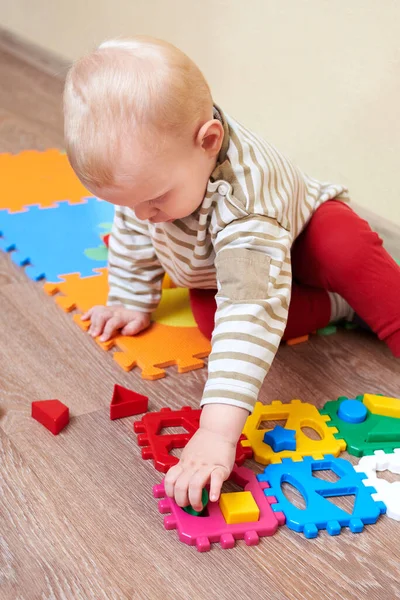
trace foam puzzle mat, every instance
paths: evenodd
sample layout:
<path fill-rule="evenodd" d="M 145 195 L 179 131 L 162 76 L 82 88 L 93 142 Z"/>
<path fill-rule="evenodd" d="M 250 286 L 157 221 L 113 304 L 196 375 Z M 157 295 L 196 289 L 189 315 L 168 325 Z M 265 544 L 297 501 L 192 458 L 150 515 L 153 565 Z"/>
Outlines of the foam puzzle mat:
<path fill-rule="evenodd" d="M 1 183 L 0 204 L 0 209 L 6 209 L 12 213 L 26 210 L 26 206 L 37 205 L 43 208 L 49 207 L 60 201 L 68 200 L 71 204 L 80 203 L 87 197 L 92 196 L 75 175 L 64 152 L 56 149 L 49 149 L 42 152 L 34 150 L 27 150 L 17 154 L 0 154 L 0 179 Z"/>
<path fill-rule="evenodd" d="M 163 289 L 161 301 L 158 308 L 152 315 L 152 323 L 149 329 L 133 337 L 118 335 L 107 343 L 97 342 L 106 351 L 114 347 L 119 350 L 113 354 L 113 359 L 127 372 L 137 365 L 141 370 L 142 378 L 151 380 L 158 379 L 165 376 L 165 367 L 176 365 L 180 373 L 204 367 L 203 359 L 210 353 L 210 343 L 200 332 L 195 323 L 190 307 L 188 290 L 183 288 Z M 89 323 L 81 320 L 81 314 L 95 304 L 105 304 L 108 290 L 107 269 L 97 269 L 97 276 L 82 277 L 77 273 L 66 275 L 63 282 L 57 284 L 46 283 L 44 288 L 47 293 L 54 296 L 60 307 L 67 312 L 77 309 L 81 312 L 74 316 L 74 320 L 81 329 L 88 330 Z"/>
<path fill-rule="evenodd" d="M 51 149 L 44 152 L 26 151 L 16 155 L 6 154 L 0 155 L 0 172 L 2 184 L 0 195 L 0 249 L 9 253 L 13 262 L 24 268 L 27 275 L 34 280 L 45 280 L 44 289 L 65 312 L 78 311 L 73 320 L 83 329 L 88 329 L 88 323 L 81 320 L 81 314 L 94 305 L 106 303 L 108 290 L 107 277 L 107 248 L 102 239 L 111 229 L 114 211 L 113 206 L 90 195 L 75 176 L 64 153 Z M 138 365 L 145 379 L 157 379 L 165 376 L 165 367 L 176 365 L 180 373 L 204 367 L 203 359 L 210 353 L 210 343 L 198 330 L 191 311 L 188 290 L 165 283 L 159 308 L 152 315 L 152 324 L 149 329 L 134 337 L 118 335 L 105 344 L 98 343 L 104 350 L 117 349 L 113 354 L 114 361 L 127 371 Z"/>
<path fill-rule="evenodd" d="M 36 205 L 21 213 L 10 213 L 5 210 L 0 211 L 0 249 L 11 252 L 11 258 L 18 266 L 26 266 L 26 273 L 31 279 L 38 280 L 46 278 L 49 282 L 58 281 L 60 275 L 77 272 L 84 276 L 93 275 L 93 268 L 107 265 L 107 260 L 93 257 L 93 250 L 97 248 L 101 241 L 100 236 L 106 224 L 112 222 L 114 211 L 113 206 L 96 198 L 91 198 L 79 204 L 70 204 L 65 201 L 43 209 Z"/>

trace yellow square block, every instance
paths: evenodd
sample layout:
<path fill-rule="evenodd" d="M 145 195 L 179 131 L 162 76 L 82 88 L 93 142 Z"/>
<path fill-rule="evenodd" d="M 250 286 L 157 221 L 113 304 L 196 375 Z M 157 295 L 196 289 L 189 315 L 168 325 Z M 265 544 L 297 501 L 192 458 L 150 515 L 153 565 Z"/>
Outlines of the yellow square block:
<path fill-rule="evenodd" d="M 364 405 L 369 409 L 371 413 L 383 416 L 396 418 L 400 418 L 400 399 L 381 396 L 370 394 L 364 394 L 363 401 Z"/>
<path fill-rule="evenodd" d="M 221 510 L 227 524 L 232 524 L 259 521 L 260 511 L 251 492 L 249 491 L 240 492 L 222 493 L 220 497 L 219 504 Z"/>

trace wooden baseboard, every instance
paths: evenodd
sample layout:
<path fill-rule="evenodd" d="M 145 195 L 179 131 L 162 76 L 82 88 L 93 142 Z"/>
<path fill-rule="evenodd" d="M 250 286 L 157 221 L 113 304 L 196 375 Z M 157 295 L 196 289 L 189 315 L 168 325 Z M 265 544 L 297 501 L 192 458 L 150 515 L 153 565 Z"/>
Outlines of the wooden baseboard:
<path fill-rule="evenodd" d="M 71 63 L 67 60 L 58 56 L 51 52 L 32 43 L 27 41 L 18 35 L 0 27 L 0 49 L 35 67 L 40 70 L 60 79 L 64 80 L 67 71 Z"/>

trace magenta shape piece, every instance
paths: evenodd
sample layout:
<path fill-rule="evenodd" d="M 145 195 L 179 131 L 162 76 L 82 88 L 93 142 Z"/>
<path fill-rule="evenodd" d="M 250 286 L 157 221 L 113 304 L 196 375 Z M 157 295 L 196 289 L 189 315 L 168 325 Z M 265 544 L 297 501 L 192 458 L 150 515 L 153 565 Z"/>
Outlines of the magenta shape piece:
<path fill-rule="evenodd" d="M 272 496 L 266 497 L 263 490 L 269 486 L 264 482 L 258 482 L 255 473 L 248 468 L 235 466 L 229 478 L 247 491 L 251 492 L 260 511 L 259 521 L 233 524 L 227 524 L 219 506 L 219 502 L 209 502 L 206 509 L 208 514 L 204 516 L 194 516 L 186 512 L 176 504 L 174 500 L 166 497 L 163 483 L 154 486 L 153 491 L 154 497 L 161 498 L 159 502 L 159 511 L 163 514 L 170 513 L 164 517 L 164 527 L 168 530 L 177 529 L 180 541 L 187 544 L 196 546 L 198 551 L 202 552 L 210 550 L 212 542 L 220 542 L 222 548 L 226 549 L 233 548 L 237 539 L 244 539 L 245 543 L 249 546 L 258 544 L 260 537 L 273 535 L 277 530 L 279 526 L 285 524 L 285 516 L 281 511 L 274 512 L 270 505 L 277 501 Z"/>

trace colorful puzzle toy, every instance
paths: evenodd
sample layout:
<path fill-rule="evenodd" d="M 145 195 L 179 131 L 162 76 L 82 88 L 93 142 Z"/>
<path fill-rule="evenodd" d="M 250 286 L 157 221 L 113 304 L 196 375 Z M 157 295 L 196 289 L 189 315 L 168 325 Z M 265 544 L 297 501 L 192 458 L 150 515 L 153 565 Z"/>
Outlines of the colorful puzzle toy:
<path fill-rule="evenodd" d="M 394 453 L 386 453 L 381 450 L 375 451 L 373 456 L 365 456 L 361 458 L 358 464 L 354 467 L 357 472 L 362 472 L 366 474 L 367 478 L 363 480 L 364 485 L 376 490 L 371 496 L 375 500 L 381 501 L 385 504 L 387 509 L 386 514 L 391 518 L 400 521 L 400 481 L 390 482 L 384 479 L 378 477 L 377 472 L 387 470 L 392 473 L 400 474 L 400 448 L 394 450 Z"/>
<path fill-rule="evenodd" d="M 316 406 L 293 399 L 288 405 L 278 401 L 274 401 L 269 405 L 265 405 L 259 402 L 256 403 L 254 411 L 248 418 L 243 429 L 243 433 L 247 439 L 242 442 L 243 447 L 252 447 L 255 460 L 262 464 L 276 463 L 289 456 L 295 460 L 300 460 L 305 456 L 311 456 L 315 458 L 321 458 L 325 452 L 337 456 L 347 448 L 343 439 L 336 439 L 337 429 L 326 424 L 328 418 L 321 416 Z M 274 452 L 273 448 L 263 441 L 265 433 L 270 430 L 259 428 L 262 421 L 287 419 L 285 427 L 289 430 L 296 430 L 296 450 L 283 450 L 279 452 Z M 314 429 L 319 435 L 321 439 L 315 440 L 308 437 L 303 431 L 305 427 Z"/>
<path fill-rule="evenodd" d="M 362 532 L 364 524 L 375 523 L 381 514 L 385 513 L 386 508 L 383 502 L 377 502 L 370 496 L 375 490 L 369 487 L 365 487 L 362 482 L 366 475 L 355 471 L 350 462 L 327 454 L 322 460 L 315 460 L 310 457 L 304 457 L 303 461 L 296 462 L 288 458 L 282 459 L 282 464 L 272 464 L 265 468 L 264 473 L 257 476 L 259 481 L 268 483 L 270 487 L 263 491 L 267 496 L 272 495 L 277 502 L 272 505 L 273 510 L 281 511 L 285 515 L 287 527 L 296 531 L 304 533 L 305 537 L 312 538 L 316 537 L 319 529 L 326 529 L 329 535 L 339 535 L 342 527 L 346 526 L 354 533 Z M 306 505 L 305 509 L 298 508 L 287 499 L 281 487 L 284 482 L 293 485 L 304 498 Z M 356 495 L 353 511 L 351 515 L 329 501 L 330 497 Z M 313 471 L 331 470 L 340 478 L 334 482 L 325 481 L 313 476 Z"/>
<path fill-rule="evenodd" d="M 366 413 L 365 420 L 352 421 L 347 418 L 343 419 L 342 403 L 349 407 L 349 398 L 343 396 L 334 401 L 328 401 L 320 412 L 326 417 L 329 422 L 337 428 L 338 432 L 335 437 L 343 438 L 347 444 L 347 451 L 355 456 L 370 455 L 376 450 L 383 450 L 391 452 L 400 445 L 400 399 L 389 398 L 370 394 L 366 394 L 350 401 L 354 403 L 361 403 L 361 407 L 357 409 L 357 413 Z M 391 415 L 399 415 L 399 417 L 381 415 L 379 411 L 386 413 L 390 411 Z"/>
<path fill-rule="evenodd" d="M 187 513 L 171 499 L 165 497 L 164 483 L 154 486 L 153 493 L 156 498 L 161 498 L 159 505 L 159 510 L 162 514 L 171 513 L 164 518 L 164 525 L 167 530 L 177 529 L 180 541 L 190 545 L 195 545 L 198 551 L 202 552 L 210 550 L 212 542 L 219 542 L 223 549 L 233 548 L 237 539 L 243 539 L 248 546 L 258 544 L 260 537 L 273 535 L 277 530 L 279 525 L 283 525 L 285 521 L 284 515 L 279 511 L 273 511 L 270 505 L 276 501 L 272 496 L 266 497 L 263 491 L 268 484 L 258 483 L 255 474 L 247 468 L 235 466 L 230 477 L 234 481 L 243 488 L 245 492 L 249 492 L 259 511 L 257 520 L 254 512 L 254 521 L 227 523 L 223 513 L 218 502 L 208 502 L 204 516 L 194 516 Z"/>
<path fill-rule="evenodd" d="M 192 436 L 198 429 L 201 413 L 201 409 L 194 409 L 186 406 L 179 410 L 174 411 L 169 408 L 164 408 L 157 412 L 152 412 L 145 414 L 141 420 L 134 423 L 134 431 L 138 434 L 137 439 L 139 446 L 142 446 L 142 459 L 153 459 L 156 470 L 166 473 L 171 466 L 177 464 L 178 458 L 170 454 L 171 450 L 184 447 Z M 250 448 L 244 448 L 241 444 L 245 436 L 241 436 L 237 446 L 236 459 L 236 464 L 242 464 L 247 458 L 251 458 L 252 452 Z M 181 427 L 185 429 L 185 433 L 169 433 L 163 434 L 162 429 L 171 427 Z"/>
<path fill-rule="evenodd" d="M 146 460 L 153 459 L 156 470 L 166 473 L 170 467 L 178 463 L 178 458 L 170 454 L 171 450 L 184 447 L 192 436 L 198 430 L 201 410 L 195 410 L 190 407 L 184 407 L 176 412 L 169 408 L 164 408 L 160 411 L 147 413 L 141 420 L 134 423 L 134 430 L 137 435 L 138 444 L 142 447 L 142 458 Z M 185 433 L 169 434 L 163 434 L 162 430 L 169 427 L 181 427 L 185 429 Z"/>

